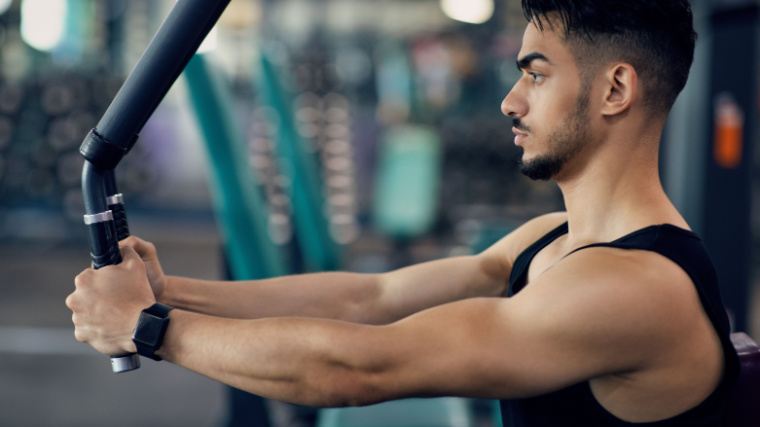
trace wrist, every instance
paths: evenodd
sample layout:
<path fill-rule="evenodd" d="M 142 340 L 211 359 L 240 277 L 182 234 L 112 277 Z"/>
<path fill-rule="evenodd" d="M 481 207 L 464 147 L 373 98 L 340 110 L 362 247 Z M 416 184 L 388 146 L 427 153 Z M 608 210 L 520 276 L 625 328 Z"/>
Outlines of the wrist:
<path fill-rule="evenodd" d="M 173 296 L 173 290 L 175 286 L 175 282 L 177 278 L 174 276 L 163 276 L 161 284 L 158 289 L 154 290 L 155 297 L 157 302 L 174 307 L 176 306 Z"/>
<path fill-rule="evenodd" d="M 154 303 L 152 302 L 146 302 L 142 304 L 136 304 L 134 310 L 130 309 L 129 320 L 125 326 L 128 325 L 130 329 L 124 330 L 120 337 L 121 344 L 120 346 L 126 354 L 133 354 L 137 352 L 133 339 L 134 330 L 139 321 L 143 309 L 147 308 Z"/>

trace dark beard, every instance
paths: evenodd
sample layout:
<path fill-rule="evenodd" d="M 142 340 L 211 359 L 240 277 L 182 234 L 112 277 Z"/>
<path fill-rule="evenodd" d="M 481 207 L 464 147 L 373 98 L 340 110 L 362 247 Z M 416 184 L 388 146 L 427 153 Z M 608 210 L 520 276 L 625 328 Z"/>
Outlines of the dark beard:
<path fill-rule="evenodd" d="M 522 174 L 533 180 L 547 181 L 559 173 L 566 162 L 567 159 L 564 157 L 560 158 L 548 156 L 542 156 L 525 163 L 521 159 L 519 162 L 519 167 Z"/>
<path fill-rule="evenodd" d="M 519 164 L 520 172 L 532 180 L 548 181 L 560 173 L 564 167 L 582 148 L 589 135 L 589 131 L 586 123 L 588 111 L 589 91 L 586 87 L 579 95 L 573 109 L 560 128 L 547 137 L 550 146 L 554 148 L 554 151 L 526 162 L 520 160 Z M 514 122 L 516 129 L 524 129 L 519 120 L 515 118 Z"/>

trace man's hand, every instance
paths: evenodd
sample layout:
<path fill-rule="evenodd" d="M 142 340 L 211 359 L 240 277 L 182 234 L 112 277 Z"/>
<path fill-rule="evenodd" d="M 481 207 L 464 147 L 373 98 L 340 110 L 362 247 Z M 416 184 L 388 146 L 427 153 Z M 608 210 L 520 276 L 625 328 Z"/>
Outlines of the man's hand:
<path fill-rule="evenodd" d="M 66 300 L 66 305 L 73 311 L 72 320 L 75 326 L 75 336 L 78 341 L 88 343 L 100 352 L 109 355 L 120 355 L 136 352 L 131 337 L 141 311 L 156 302 L 148 282 L 145 265 L 136 251 L 127 246 L 121 249 L 123 261 L 120 265 L 104 267 L 98 270 L 88 268 L 75 278 L 76 289 Z"/>
<path fill-rule="evenodd" d="M 136 237 L 130 236 L 119 243 L 120 247 L 130 247 L 135 250 L 142 260 L 145 265 L 148 279 L 156 300 L 159 300 L 164 289 L 165 277 L 164 273 L 160 264 L 155 246 L 151 243 Z"/>

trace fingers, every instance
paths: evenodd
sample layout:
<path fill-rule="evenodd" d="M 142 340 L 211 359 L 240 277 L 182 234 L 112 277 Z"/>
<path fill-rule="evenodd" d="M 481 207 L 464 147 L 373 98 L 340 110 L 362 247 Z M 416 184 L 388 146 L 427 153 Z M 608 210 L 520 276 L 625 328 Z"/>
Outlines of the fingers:
<path fill-rule="evenodd" d="M 74 334 L 75 338 L 78 342 L 86 343 L 88 338 L 87 337 L 85 333 L 80 329 L 82 328 L 75 328 Z"/>
<path fill-rule="evenodd" d="M 152 243 L 143 240 L 133 236 L 131 236 L 121 241 L 120 245 L 122 252 L 122 259 L 126 262 L 122 263 L 131 268 L 135 268 L 137 259 L 141 259 L 140 268 L 143 275 L 147 275 L 154 297 L 158 298 L 163 291 L 164 274 L 157 255 L 155 247 Z M 135 253 L 138 257 L 132 257 Z"/>
<path fill-rule="evenodd" d="M 74 335 L 76 340 L 80 342 L 84 343 L 88 342 L 89 338 L 88 334 L 85 332 L 85 328 L 81 327 L 81 323 L 78 319 L 78 316 L 76 312 L 72 312 L 72 322 L 75 326 Z"/>
<path fill-rule="evenodd" d="M 151 243 L 134 236 L 130 236 L 125 239 L 119 242 L 120 248 L 129 247 L 135 250 L 139 254 L 141 258 L 156 258 L 156 251 L 155 246 Z"/>
<path fill-rule="evenodd" d="M 155 300 L 146 276 L 143 261 L 132 247 L 123 247 L 122 252 L 123 263 L 107 266 L 97 270 L 87 269 L 74 278 L 75 290 L 65 300 L 66 306 L 72 310 L 72 321 L 75 327 L 74 335 L 77 340 L 88 344 L 104 354 L 122 354 L 131 350 L 134 345 L 131 340 L 131 333 L 141 310 L 151 305 Z"/>
<path fill-rule="evenodd" d="M 87 282 L 85 276 L 91 268 L 77 275 L 74 281 L 76 290 L 68 296 L 65 301 L 66 306 L 72 311 L 71 320 L 75 327 L 74 335 L 78 342 L 87 342 L 88 336 L 81 327 L 80 316 L 78 313 L 82 310 L 81 297 L 80 289 L 87 287 Z"/>
<path fill-rule="evenodd" d="M 138 245 L 142 244 L 144 241 L 141 239 L 137 237 L 133 236 L 128 236 L 128 237 L 120 241 L 119 244 L 120 247 L 129 246 L 134 248 Z"/>
<path fill-rule="evenodd" d="M 132 262 L 136 260 L 141 260 L 141 258 L 137 251 L 132 247 L 128 246 L 124 246 L 120 248 L 122 256 L 122 262 Z"/>
<path fill-rule="evenodd" d="M 89 282 L 88 278 L 95 270 L 92 268 L 87 268 L 75 277 L 74 281 L 75 289 L 78 290 L 82 288 L 88 286 Z M 67 306 L 69 300 L 75 295 L 73 294 L 67 298 Z"/>
<path fill-rule="evenodd" d="M 76 318 L 77 314 L 83 307 L 81 302 L 83 290 L 87 290 L 90 286 L 91 282 L 88 277 L 92 275 L 95 270 L 91 268 L 88 268 L 74 278 L 75 291 L 68 295 L 65 301 L 66 306 L 73 311 L 72 320 L 76 326 Z"/>
<path fill-rule="evenodd" d="M 77 306 L 76 301 L 74 296 L 74 292 L 66 298 L 65 303 L 67 307 L 73 311 L 75 311 Z"/>

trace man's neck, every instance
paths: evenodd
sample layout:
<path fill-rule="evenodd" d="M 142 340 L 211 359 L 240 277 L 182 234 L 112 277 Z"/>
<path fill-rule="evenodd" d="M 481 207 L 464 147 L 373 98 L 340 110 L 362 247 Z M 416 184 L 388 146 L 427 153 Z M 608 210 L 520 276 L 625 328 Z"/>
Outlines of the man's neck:
<path fill-rule="evenodd" d="M 609 143 L 610 149 L 594 153 L 593 159 L 585 163 L 582 168 L 570 176 L 558 179 L 558 184 L 563 194 L 569 222 L 568 244 L 572 247 L 595 242 L 610 241 L 647 226 L 657 224 L 670 223 L 683 228 L 689 227 L 666 196 L 659 178 L 656 149 L 634 149 L 623 152 L 619 148 Z"/>

